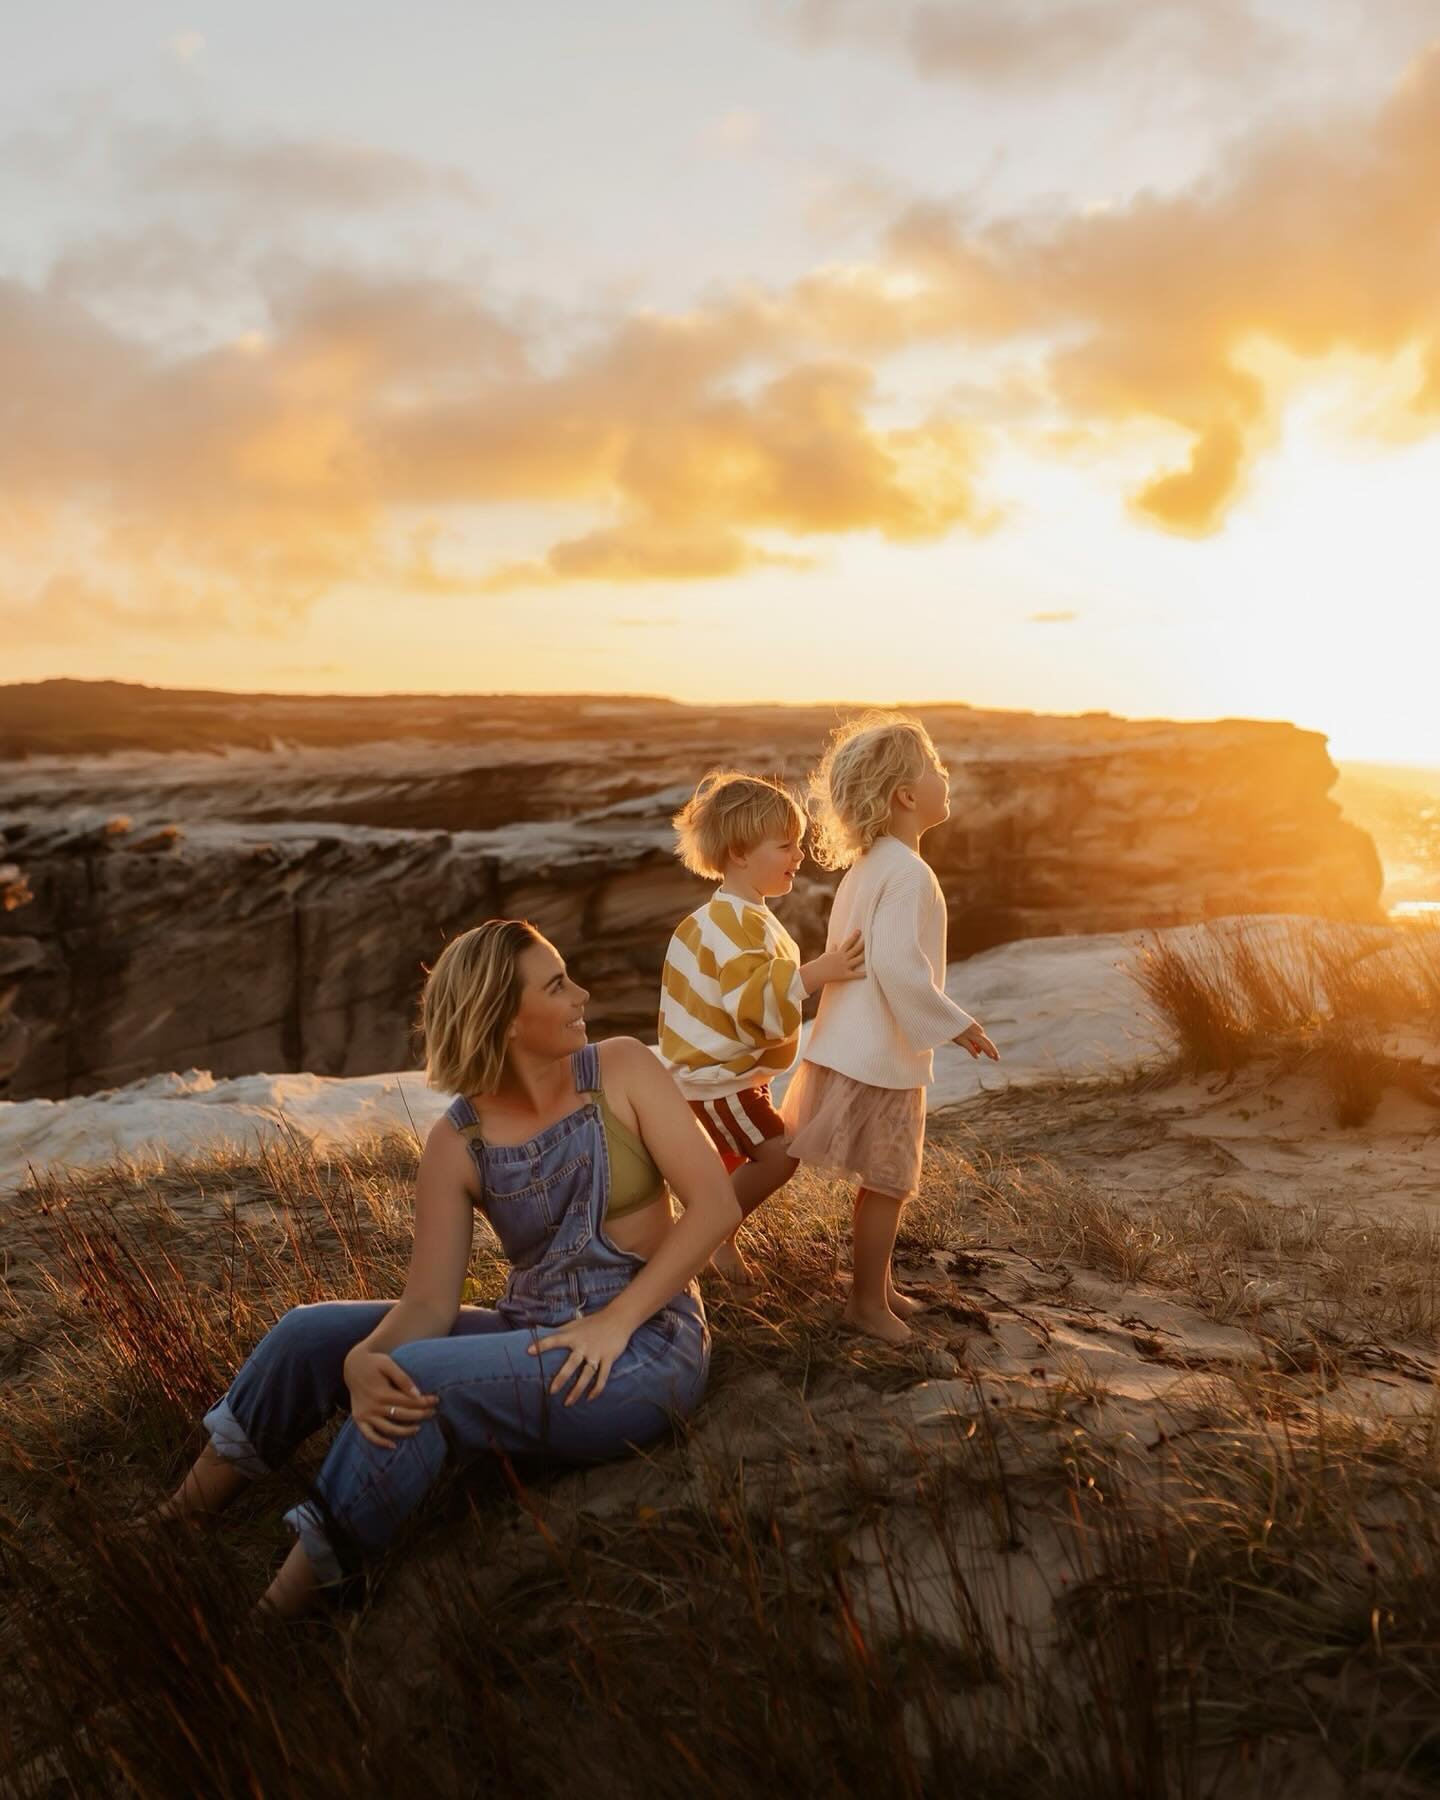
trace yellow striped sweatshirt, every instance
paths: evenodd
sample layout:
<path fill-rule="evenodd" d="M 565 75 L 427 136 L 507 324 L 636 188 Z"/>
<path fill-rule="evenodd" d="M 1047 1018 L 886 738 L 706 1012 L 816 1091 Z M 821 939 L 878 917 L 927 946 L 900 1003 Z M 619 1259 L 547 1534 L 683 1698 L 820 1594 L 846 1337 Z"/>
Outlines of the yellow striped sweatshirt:
<path fill-rule="evenodd" d="M 798 1051 L 804 988 L 800 975 L 800 949 L 766 905 L 721 890 L 677 926 L 668 946 L 662 979 L 658 1053 L 687 1099 L 715 1099 L 757 1085 L 790 1068 Z"/>

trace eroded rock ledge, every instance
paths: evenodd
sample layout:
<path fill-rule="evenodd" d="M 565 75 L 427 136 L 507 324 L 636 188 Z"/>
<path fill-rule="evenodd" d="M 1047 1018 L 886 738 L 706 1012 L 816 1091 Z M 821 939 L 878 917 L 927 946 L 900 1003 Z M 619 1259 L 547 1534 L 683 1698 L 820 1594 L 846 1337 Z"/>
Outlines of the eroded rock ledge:
<path fill-rule="evenodd" d="M 589 989 L 595 1033 L 652 1028 L 659 965 L 671 926 L 706 890 L 673 861 L 668 816 L 706 767 L 731 762 L 800 780 L 837 715 L 834 708 L 689 708 L 658 700 L 511 697 L 358 699 L 179 694 L 108 684 L 49 683 L 0 690 L 4 842 L 0 858 L 24 870 L 34 901 L 0 920 L 0 964 L 18 973 L 23 1053 L 9 1076 L 8 1097 L 68 1095 L 174 1068 L 357 1075 L 409 1065 L 418 982 L 448 934 L 495 913 L 526 915 L 555 939 Z M 1179 923 L 1217 914 L 1276 911 L 1378 919 L 1382 872 L 1372 843 L 1328 797 L 1336 774 L 1320 735 L 1282 724 L 1233 721 L 1189 725 L 919 706 L 952 770 L 953 820 L 926 841 L 949 901 L 952 956 L 1017 938 Z M 830 879 L 811 867 L 781 910 L 807 950 L 820 946 Z"/>

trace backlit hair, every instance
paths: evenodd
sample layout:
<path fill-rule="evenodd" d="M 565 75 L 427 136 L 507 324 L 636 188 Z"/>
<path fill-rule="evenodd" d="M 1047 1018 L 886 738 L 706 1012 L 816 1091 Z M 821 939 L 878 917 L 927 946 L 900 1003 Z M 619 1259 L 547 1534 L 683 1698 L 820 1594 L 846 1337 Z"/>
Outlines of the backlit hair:
<path fill-rule="evenodd" d="M 447 943 L 429 973 L 421 998 L 421 1025 L 425 1048 L 427 1085 L 454 1094 L 492 1093 L 497 1089 L 505 1062 L 508 1030 L 518 1011 L 523 987 L 518 960 L 528 948 L 547 941 L 528 921 L 492 918 L 464 932 Z"/>
<path fill-rule="evenodd" d="M 928 767 L 940 762 L 934 746 L 922 723 L 906 714 L 871 711 L 844 722 L 833 731 L 821 761 L 808 780 L 813 829 L 810 853 L 822 867 L 833 869 L 848 867 L 880 837 L 889 833 L 892 803 L 897 789 L 918 779 Z"/>
<path fill-rule="evenodd" d="M 748 854 L 770 834 L 780 835 L 792 831 L 803 839 L 808 817 L 796 797 L 777 780 L 719 768 L 706 774 L 687 803 L 671 820 L 677 834 L 676 852 L 686 868 L 703 877 L 720 880 L 730 859 Z"/>

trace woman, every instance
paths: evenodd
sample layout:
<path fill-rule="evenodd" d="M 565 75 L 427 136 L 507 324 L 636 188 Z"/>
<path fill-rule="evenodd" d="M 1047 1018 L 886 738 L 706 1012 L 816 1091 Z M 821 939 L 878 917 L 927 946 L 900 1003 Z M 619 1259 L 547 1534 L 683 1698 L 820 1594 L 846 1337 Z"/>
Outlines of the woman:
<path fill-rule="evenodd" d="M 558 952 L 527 922 L 490 919 L 447 944 L 426 984 L 422 1008 L 429 1084 L 461 1095 L 427 1137 L 418 1175 L 414 1244 L 404 1293 L 398 1302 L 344 1302 L 298 1307 L 277 1321 L 205 1421 L 212 1439 L 160 1516 L 216 1512 L 250 1479 L 277 1467 L 348 1398 L 349 1419 L 330 1447 L 310 1500 L 286 1514 L 298 1540 L 260 1602 L 263 1609 L 292 1616 L 391 1541 L 452 1457 L 461 1463 L 491 1451 L 580 1462 L 605 1459 L 657 1437 L 698 1403 L 708 1373 L 709 1337 L 695 1276 L 741 1217 L 726 1171 L 665 1069 L 633 1038 L 586 1043 L 583 990 L 570 978 Z M 513 1266 L 496 1309 L 460 1307 L 476 1206 L 485 1212 Z M 682 1219 L 673 1219 L 669 1188 L 685 1199 Z"/>

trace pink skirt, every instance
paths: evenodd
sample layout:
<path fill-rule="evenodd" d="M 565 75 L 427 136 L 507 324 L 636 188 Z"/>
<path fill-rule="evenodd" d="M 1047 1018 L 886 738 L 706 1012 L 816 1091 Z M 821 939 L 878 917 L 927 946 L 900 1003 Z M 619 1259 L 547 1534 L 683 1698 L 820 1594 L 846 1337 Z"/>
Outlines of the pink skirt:
<path fill-rule="evenodd" d="M 785 1096 L 780 1112 L 790 1136 L 790 1156 L 812 1167 L 857 1179 L 867 1190 L 897 1198 L 907 1197 L 919 1186 L 925 1127 L 925 1088 L 890 1089 L 872 1086 L 825 1067 L 802 1060 Z"/>

